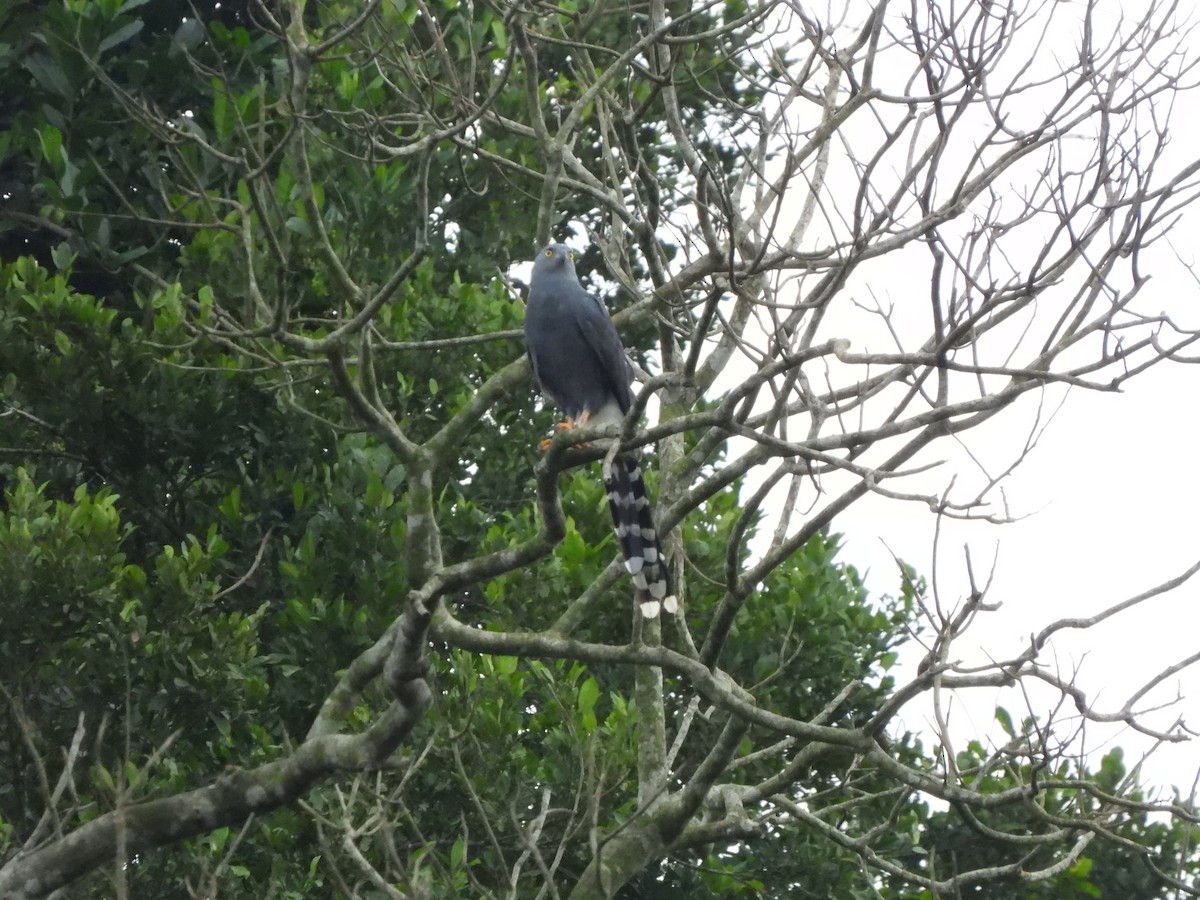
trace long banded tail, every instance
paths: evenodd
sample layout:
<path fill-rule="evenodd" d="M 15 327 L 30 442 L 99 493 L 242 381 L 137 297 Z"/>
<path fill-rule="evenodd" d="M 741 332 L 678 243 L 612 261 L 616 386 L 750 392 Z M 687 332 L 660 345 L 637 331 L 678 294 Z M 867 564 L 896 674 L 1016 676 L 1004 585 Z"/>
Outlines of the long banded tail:
<path fill-rule="evenodd" d="M 647 618 L 657 617 L 662 609 L 673 614 L 678 608 L 677 597 L 670 591 L 669 577 L 653 518 L 645 484 L 637 459 L 631 455 L 620 455 L 604 468 L 604 479 L 610 510 L 627 571 L 633 577 L 642 614 Z"/>

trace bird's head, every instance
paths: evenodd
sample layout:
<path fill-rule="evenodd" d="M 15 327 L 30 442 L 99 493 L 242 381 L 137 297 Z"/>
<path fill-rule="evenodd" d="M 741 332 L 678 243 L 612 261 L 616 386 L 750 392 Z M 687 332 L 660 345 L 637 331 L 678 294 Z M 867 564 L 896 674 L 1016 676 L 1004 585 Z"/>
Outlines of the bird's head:
<path fill-rule="evenodd" d="M 560 243 L 553 243 L 548 245 L 539 252 L 534 261 L 533 270 L 534 274 L 541 272 L 560 272 L 565 271 L 575 275 L 575 267 L 574 262 L 576 254 L 567 245 Z"/>

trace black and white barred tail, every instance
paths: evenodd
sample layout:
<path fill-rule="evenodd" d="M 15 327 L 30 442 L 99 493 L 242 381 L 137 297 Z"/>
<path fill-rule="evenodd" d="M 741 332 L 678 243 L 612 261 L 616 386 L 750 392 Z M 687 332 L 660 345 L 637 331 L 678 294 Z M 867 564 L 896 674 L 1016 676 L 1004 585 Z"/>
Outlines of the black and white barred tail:
<path fill-rule="evenodd" d="M 642 474 L 636 458 L 630 455 L 620 455 L 605 466 L 604 479 L 610 510 L 627 571 L 633 577 L 642 614 L 647 618 L 656 618 L 662 610 L 673 614 L 678 608 L 677 597 L 671 593 L 668 575 Z"/>

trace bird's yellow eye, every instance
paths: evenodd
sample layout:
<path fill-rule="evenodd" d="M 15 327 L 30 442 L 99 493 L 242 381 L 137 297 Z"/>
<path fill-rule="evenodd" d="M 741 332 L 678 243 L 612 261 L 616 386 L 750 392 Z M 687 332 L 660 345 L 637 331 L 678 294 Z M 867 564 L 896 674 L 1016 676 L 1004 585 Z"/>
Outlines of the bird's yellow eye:
<path fill-rule="evenodd" d="M 572 252 L 568 252 L 567 256 L 569 257 L 567 258 L 573 261 L 575 258 L 575 254 Z"/>
<path fill-rule="evenodd" d="M 555 251 L 548 249 L 544 252 L 544 256 L 548 258 L 553 256 Z"/>

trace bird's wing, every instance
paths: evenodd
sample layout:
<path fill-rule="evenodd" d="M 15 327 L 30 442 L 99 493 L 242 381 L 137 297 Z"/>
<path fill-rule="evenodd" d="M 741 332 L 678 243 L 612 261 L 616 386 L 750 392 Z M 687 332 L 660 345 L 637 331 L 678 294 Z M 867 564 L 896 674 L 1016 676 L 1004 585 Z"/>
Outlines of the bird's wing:
<path fill-rule="evenodd" d="M 632 370 L 617 332 L 607 312 L 597 299 L 587 295 L 587 307 L 579 315 L 579 327 L 586 344 L 599 360 L 608 388 L 623 412 L 627 411 L 632 402 L 632 392 L 630 386 Z"/>
<path fill-rule="evenodd" d="M 526 345 L 527 353 L 535 380 L 539 387 L 542 387 L 544 383 L 539 367 L 539 356 L 536 345 L 536 335 L 530 335 L 528 331 L 526 333 Z"/>

